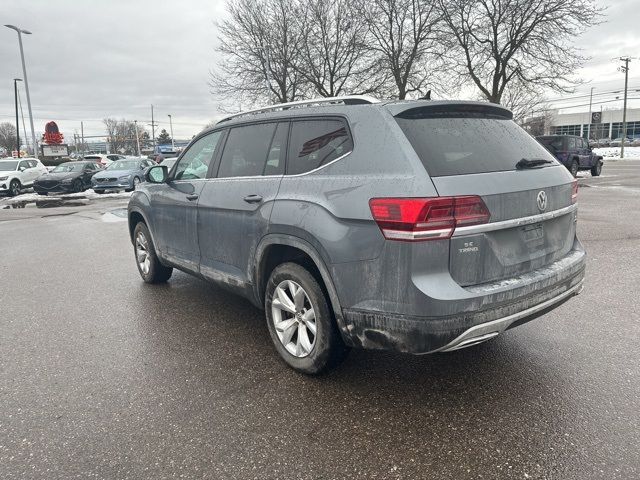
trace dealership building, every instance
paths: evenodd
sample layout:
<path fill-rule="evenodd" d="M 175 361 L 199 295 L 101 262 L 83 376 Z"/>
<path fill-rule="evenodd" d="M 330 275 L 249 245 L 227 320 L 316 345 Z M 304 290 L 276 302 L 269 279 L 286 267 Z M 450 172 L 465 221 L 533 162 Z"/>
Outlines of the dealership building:
<path fill-rule="evenodd" d="M 557 110 L 552 113 L 552 118 L 549 129 L 551 134 L 564 135 L 575 135 L 585 137 L 589 136 L 590 139 L 600 139 L 604 138 L 615 139 L 623 136 L 623 125 L 622 121 L 624 112 L 620 109 L 614 110 L 593 111 L 591 114 L 591 124 L 589 128 L 589 112 L 571 113 L 561 113 Z M 627 120 L 626 136 L 629 138 L 640 138 L 640 108 L 627 109 Z"/>

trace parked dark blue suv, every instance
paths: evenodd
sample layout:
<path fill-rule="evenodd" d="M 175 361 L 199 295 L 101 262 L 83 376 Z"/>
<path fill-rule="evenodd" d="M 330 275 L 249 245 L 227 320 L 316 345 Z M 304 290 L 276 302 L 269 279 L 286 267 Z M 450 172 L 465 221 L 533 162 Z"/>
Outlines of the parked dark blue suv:
<path fill-rule="evenodd" d="M 603 163 L 602 157 L 593 152 L 586 139 L 578 136 L 562 135 L 556 135 L 554 136 L 539 136 L 535 138 L 556 157 L 562 164 L 566 166 L 575 178 L 579 170 L 590 170 L 593 176 L 600 176 Z"/>

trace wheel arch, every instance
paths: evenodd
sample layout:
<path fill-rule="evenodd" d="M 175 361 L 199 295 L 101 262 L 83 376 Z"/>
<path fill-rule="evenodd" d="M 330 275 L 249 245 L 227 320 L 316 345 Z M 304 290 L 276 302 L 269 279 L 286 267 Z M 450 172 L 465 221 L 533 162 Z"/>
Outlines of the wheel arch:
<path fill-rule="evenodd" d="M 128 211 L 128 226 L 130 239 L 133 244 L 134 240 L 133 236 L 136 225 L 141 221 L 146 225 L 150 233 L 152 238 L 152 242 L 156 245 L 156 244 L 152 227 L 146 215 L 141 208 L 137 207 L 130 207 Z"/>
<path fill-rule="evenodd" d="M 255 302 L 260 308 L 264 308 L 264 291 L 271 272 L 278 265 L 287 261 L 293 261 L 306 266 L 301 260 L 309 259 L 317 271 L 311 274 L 317 273 L 327 294 L 338 327 L 345 342 L 349 345 L 351 344 L 344 320 L 338 294 L 326 264 L 318 250 L 306 240 L 294 236 L 278 234 L 269 234 L 264 237 L 257 246 L 252 264 L 253 264 L 252 280 L 254 291 Z M 296 252 L 300 252 L 301 256 L 296 256 Z"/>

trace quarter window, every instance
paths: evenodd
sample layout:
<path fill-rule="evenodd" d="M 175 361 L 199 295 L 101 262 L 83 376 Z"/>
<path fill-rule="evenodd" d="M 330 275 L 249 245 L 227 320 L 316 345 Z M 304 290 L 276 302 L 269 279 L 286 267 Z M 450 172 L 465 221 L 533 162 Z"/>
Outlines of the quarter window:
<path fill-rule="evenodd" d="M 206 178 L 207 172 L 215 151 L 216 147 L 221 135 L 221 131 L 217 131 L 209 134 L 199 139 L 192 145 L 188 149 L 180 160 L 175 171 L 174 180 L 185 180 L 202 179 Z"/>
<path fill-rule="evenodd" d="M 308 172 L 328 163 L 349 152 L 353 149 L 353 143 L 344 121 L 335 119 L 321 119 L 294 122 L 292 127 L 288 161 L 287 174 L 298 174 Z"/>
<path fill-rule="evenodd" d="M 269 174 L 281 172 L 284 160 L 277 148 L 272 146 L 276 132 L 277 123 L 263 123 L 232 128 L 229 132 L 220 163 L 218 178 L 233 177 L 260 176 L 269 169 Z M 282 134 L 284 134 L 284 126 L 279 129 L 280 141 L 276 144 L 283 148 Z"/>

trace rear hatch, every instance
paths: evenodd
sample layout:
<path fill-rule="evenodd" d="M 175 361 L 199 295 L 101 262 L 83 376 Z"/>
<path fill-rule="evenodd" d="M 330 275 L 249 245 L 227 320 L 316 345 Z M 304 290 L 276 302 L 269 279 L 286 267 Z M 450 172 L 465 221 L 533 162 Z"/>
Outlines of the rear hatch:
<path fill-rule="evenodd" d="M 410 142 L 432 180 L 441 197 L 480 196 L 490 215 L 488 221 L 470 226 L 457 226 L 450 240 L 449 267 L 452 276 L 462 287 L 507 279 L 538 269 L 563 257 L 572 249 L 575 237 L 574 182 L 567 170 L 537 141 L 513 122 L 511 112 L 496 105 L 471 103 L 456 104 L 436 103 L 402 111 L 396 114 L 396 120 Z"/>

